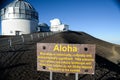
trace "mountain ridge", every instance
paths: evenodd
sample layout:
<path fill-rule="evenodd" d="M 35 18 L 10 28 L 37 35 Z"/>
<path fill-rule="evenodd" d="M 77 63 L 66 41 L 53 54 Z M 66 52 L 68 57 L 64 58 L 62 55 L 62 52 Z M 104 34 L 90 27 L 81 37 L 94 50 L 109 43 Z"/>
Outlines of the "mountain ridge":
<path fill-rule="evenodd" d="M 62 32 L 57 34 L 57 35 L 49 37 L 41 41 L 41 42 L 50 43 L 63 43 L 78 44 L 96 44 L 96 54 L 101 56 L 107 59 L 116 64 L 119 64 L 120 62 L 120 58 L 119 60 L 120 54 L 120 45 L 115 44 L 105 41 L 98 39 L 84 32 L 69 31 L 67 32 Z"/>

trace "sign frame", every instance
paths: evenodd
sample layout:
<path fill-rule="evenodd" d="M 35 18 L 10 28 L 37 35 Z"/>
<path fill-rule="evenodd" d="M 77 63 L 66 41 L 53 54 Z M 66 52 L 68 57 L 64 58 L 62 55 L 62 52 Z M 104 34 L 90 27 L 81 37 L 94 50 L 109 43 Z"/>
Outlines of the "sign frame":
<path fill-rule="evenodd" d="M 94 74 L 95 68 L 95 46 L 96 48 L 95 44 L 72 44 L 56 43 L 37 43 L 37 70 L 40 71 L 56 72 L 63 73 L 71 73 L 86 74 Z M 60 69 L 58 68 L 55 69 L 50 67 L 54 67 L 56 66 L 54 65 L 56 64 L 60 64 L 57 66 L 56 67 L 58 67 L 65 66 L 61 63 L 58 63 L 61 61 L 65 63 L 65 61 L 71 62 L 69 65 L 71 65 L 72 62 L 72 59 L 77 60 L 78 58 L 78 62 L 80 58 L 86 62 L 84 63 L 83 61 L 83 64 L 81 60 L 81 64 L 74 61 L 73 62 L 74 65 L 73 64 L 72 66 L 76 65 L 77 67 L 75 68 L 79 67 L 79 65 L 84 65 L 91 64 L 92 68 L 90 67 L 88 67 L 88 70 L 86 66 L 86 70 L 85 68 L 84 70 L 85 66 L 84 67 L 82 66 L 82 70 L 81 68 L 80 72 L 76 69 L 76 71 L 70 69 L 73 69 L 73 67 L 70 68 L 65 70 L 65 68 L 63 71 L 61 67 Z M 65 58 L 67 59 L 60 58 L 62 57 L 73 57 L 71 58 Z M 89 60 L 87 58 L 91 58 Z M 51 62 L 52 63 L 50 63 L 48 62 L 52 61 Z M 45 59 L 49 58 L 48 59 L 48 60 Z M 87 63 L 86 63 L 87 61 L 89 62 Z M 52 59 L 55 58 L 54 60 Z M 89 61 L 90 60 L 91 60 L 91 62 Z M 56 62 L 52 62 L 53 61 L 54 61 Z M 53 63 L 54 63 L 56 63 L 54 64 L 52 64 Z M 40 66 L 43 65 L 45 66 Z M 76 49 L 77 47 L 77 51 Z M 67 62 L 66 63 L 67 66 Z M 73 56 L 70 56 L 71 55 Z M 55 57 L 52 57 L 53 56 Z"/>

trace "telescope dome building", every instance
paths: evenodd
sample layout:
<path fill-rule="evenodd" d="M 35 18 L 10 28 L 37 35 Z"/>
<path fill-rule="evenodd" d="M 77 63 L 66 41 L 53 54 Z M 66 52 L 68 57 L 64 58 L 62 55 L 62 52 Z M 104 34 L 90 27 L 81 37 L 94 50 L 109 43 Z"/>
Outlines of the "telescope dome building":
<path fill-rule="evenodd" d="M 61 24 L 63 23 L 59 20 L 61 19 L 55 18 L 51 20 L 50 19 L 51 26 L 50 30 L 53 32 L 55 32 L 68 31 L 69 29 L 69 25 L 65 24 Z"/>
<path fill-rule="evenodd" d="M 34 32 L 38 31 L 36 29 L 38 26 L 38 21 L 39 23 L 38 17 L 38 13 L 32 5 L 27 2 L 23 0 L 15 0 L 2 9 L 1 10 L 1 23 L 2 31 L 2 35 L 15 35 L 28 34 Z"/>

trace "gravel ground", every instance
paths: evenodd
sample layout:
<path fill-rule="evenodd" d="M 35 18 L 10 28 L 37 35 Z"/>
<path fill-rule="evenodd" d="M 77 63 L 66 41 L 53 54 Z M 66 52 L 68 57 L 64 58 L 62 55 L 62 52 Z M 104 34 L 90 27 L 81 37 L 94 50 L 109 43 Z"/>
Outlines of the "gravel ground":
<path fill-rule="evenodd" d="M 117 59 L 113 59 L 115 60 L 113 62 L 110 57 L 113 56 L 112 52 L 110 51 L 112 46 L 116 46 L 117 47 L 117 51 L 120 55 L 120 46 L 118 45 L 112 44 L 95 38 L 83 32 L 78 32 L 68 31 L 70 32 L 65 32 L 57 34 L 56 35 L 45 38 L 42 40 L 31 42 L 25 43 L 27 44 L 22 45 L 22 47 L 16 50 L 6 50 L 0 51 L 0 80 L 49 80 L 49 77 L 50 73 L 48 72 L 43 72 L 37 71 L 36 65 L 37 67 L 36 50 L 36 44 L 37 42 L 44 43 L 63 43 L 86 44 L 93 44 L 93 43 L 97 45 L 96 52 L 96 61 L 95 74 L 93 75 L 79 74 L 79 80 L 120 80 L 120 70 L 119 63 L 116 63 Z M 66 77 L 64 73 L 53 73 L 53 80 L 75 80 L 75 74 L 70 74 L 67 76 Z M 18 45 L 20 45 L 19 43 Z"/>

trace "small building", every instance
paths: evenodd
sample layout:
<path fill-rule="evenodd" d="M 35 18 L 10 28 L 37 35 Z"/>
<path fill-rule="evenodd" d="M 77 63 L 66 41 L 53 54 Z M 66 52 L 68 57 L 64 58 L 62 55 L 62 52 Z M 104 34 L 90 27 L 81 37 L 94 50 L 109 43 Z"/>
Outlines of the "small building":
<path fill-rule="evenodd" d="M 32 5 L 27 2 L 23 0 L 15 0 L 2 9 L 1 10 L 1 24 L 2 30 L 1 28 L 2 32 L 2 35 L 16 35 L 27 34 L 38 31 L 36 29 L 37 26 L 38 28 L 38 21 L 39 23 L 38 17 L 38 13 Z"/>
<path fill-rule="evenodd" d="M 38 28 L 38 32 L 50 32 L 50 27 L 45 23 L 41 23 L 43 24 L 39 24 Z"/>
<path fill-rule="evenodd" d="M 51 25 L 50 28 L 50 30 L 53 32 L 57 32 L 60 31 L 58 32 L 64 31 L 68 31 L 69 29 L 69 25 L 65 24 L 62 24 L 60 20 L 58 18 L 54 18 L 56 19 L 50 20 Z"/>

